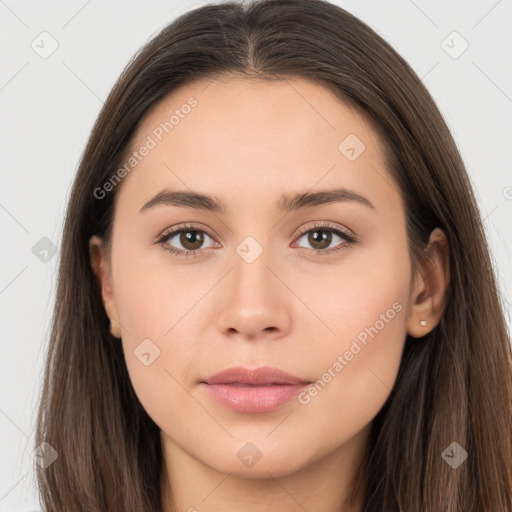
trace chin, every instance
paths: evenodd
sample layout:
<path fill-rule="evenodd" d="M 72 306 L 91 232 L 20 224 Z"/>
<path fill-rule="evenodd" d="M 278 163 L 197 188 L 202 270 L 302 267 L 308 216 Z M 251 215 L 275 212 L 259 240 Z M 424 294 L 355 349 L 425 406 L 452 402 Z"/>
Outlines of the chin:
<path fill-rule="evenodd" d="M 300 459 L 295 456 L 301 451 L 298 449 L 293 449 L 291 453 L 289 451 L 275 447 L 258 449 L 253 443 L 247 442 L 237 444 L 241 444 L 241 448 L 235 448 L 232 452 L 234 456 L 229 456 L 230 450 L 223 450 L 223 454 L 215 453 L 210 454 L 213 460 L 203 460 L 203 463 L 222 473 L 241 478 L 258 479 L 273 477 L 281 477 L 298 471 L 308 465 L 308 460 L 304 458 L 305 453 L 301 452 L 302 457 Z"/>

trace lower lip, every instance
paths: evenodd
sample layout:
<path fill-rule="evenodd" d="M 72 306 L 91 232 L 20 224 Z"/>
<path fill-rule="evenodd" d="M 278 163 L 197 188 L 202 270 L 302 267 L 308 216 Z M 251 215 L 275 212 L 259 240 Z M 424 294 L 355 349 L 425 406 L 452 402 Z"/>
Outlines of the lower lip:
<path fill-rule="evenodd" d="M 211 384 L 201 383 L 208 393 L 212 396 L 220 403 L 231 410 L 247 413 L 259 413 L 271 411 L 296 398 L 298 394 L 306 388 L 308 384 L 289 384 L 262 386 L 243 386 L 232 384 Z"/>

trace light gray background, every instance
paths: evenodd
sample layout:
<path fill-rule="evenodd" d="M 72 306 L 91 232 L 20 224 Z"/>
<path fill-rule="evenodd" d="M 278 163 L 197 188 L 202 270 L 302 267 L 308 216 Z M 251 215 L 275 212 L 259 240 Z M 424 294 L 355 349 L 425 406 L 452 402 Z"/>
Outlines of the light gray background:
<path fill-rule="evenodd" d="M 103 101 L 129 59 L 143 43 L 178 15 L 206 2 L 178 1 L 30 1 L 0 0 L 0 109 L 0 157 L 1 161 L 0 220 L 2 239 L 2 263 L 0 267 L 0 309 L 3 321 L 1 367 L 2 383 L 0 401 L 0 512 L 39 510 L 38 500 L 34 490 L 32 464 L 33 434 L 44 352 L 47 344 L 56 283 L 58 258 L 64 214 L 71 183 L 80 157 Z M 510 60 L 512 53 L 512 0 L 450 1 L 395 0 L 382 1 L 339 0 L 334 2 L 361 18 L 392 44 L 422 78 L 440 108 L 456 139 L 475 187 L 499 278 L 508 321 L 510 326 L 512 229 L 510 221 L 512 210 L 512 78 Z M 45 236 L 57 246 L 57 253 L 44 263 L 31 250 Z M 49 36 L 39 36 L 45 30 L 58 42 L 58 49 L 45 60 L 31 46 L 50 48 Z M 457 58 L 453 58 L 463 47 L 463 40 L 452 31 L 458 32 L 470 46 Z"/>

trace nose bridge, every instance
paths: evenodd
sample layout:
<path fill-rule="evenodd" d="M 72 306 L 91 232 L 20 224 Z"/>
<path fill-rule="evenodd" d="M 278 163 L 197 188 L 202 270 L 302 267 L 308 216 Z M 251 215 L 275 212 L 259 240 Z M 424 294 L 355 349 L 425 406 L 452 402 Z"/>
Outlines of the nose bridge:
<path fill-rule="evenodd" d="M 274 299 L 281 297 L 286 288 L 277 276 L 283 275 L 285 256 L 285 240 L 279 240 L 279 223 L 271 215 L 267 216 L 253 204 L 242 206 L 239 212 L 241 219 L 251 219 L 247 224 L 239 225 L 235 235 L 239 241 L 233 247 L 235 252 L 232 256 L 233 273 L 232 286 L 241 286 L 238 292 L 243 294 L 248 291 L 246 287 L 253 288 L 254 292 L 266 297 L 269 303 Z M 284 274 L 282 279 L 286 282 Z"/>
<path fill-rule="evenodd" d="M 232 269 L 226 282 L 218 305 L 219 309 L 219 329 L 226 332 L 234 329 L 246 337 L 256 337 L 258 332 L 271 329 L 282 333 L 289 328 L 290 314 L 287 308 L 286 288 L 274 274 L 278 274 L 277 255 L 273 254 L 270 248 L 263 245 L 271 237 L 266 237 L 262 244 L 254 236 L 247 236 L 235 248 L 235 252 L 232 256 Z"/>
<path fill-rule="evenodd" d="M 242 240 L 235 249 L 235 254 L 233 258 L 234 271 L 233 276 L 233 285 L 243 292 L 248 292 L 251 296 L 251 287 L 253 292 L 252 295 L 266 290 L 268 291 L 273 290 L 275 283 L 271 283 L 275 278 L 269 268 L 272 264 L 273 257 L 269 241 L 270 237 L 259 236 L 259 241 L 255 236 L 249 235 Z"/>

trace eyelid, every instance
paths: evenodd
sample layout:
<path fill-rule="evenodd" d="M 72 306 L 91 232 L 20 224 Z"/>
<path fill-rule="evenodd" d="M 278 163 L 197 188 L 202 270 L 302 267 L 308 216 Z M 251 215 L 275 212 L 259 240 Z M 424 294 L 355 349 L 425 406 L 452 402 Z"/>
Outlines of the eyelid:
<path fill-rule="evenodd" d="M 312 224 L 307 225 L 299 231 L 295 238 L 299 237 L 308 232 L 312 230 L 317 229 L 326 228 L 331 229 L 334 231 L 338 231 L 342 233 L 349 238 L 356 238 L 353 232 L 346 228 L 337 224 L 334 224 L 328 221 L 312 221 Z"/>
<path fill-rule="evenodd" d="M 167 238 L 171 235 L 175 235 L 180 232 L 188 230 L 203 231 L 211 238 L 216 241 L 217 239 L 216 235 L 213 235 L 209 229 L 205 226 L 201 224 L 193 224 L 186 223 L 182 225 L 181 224 L 174 226 L 165 230 L 159 235 L 158 234 L 157 240 L 161 240 Z"/>

